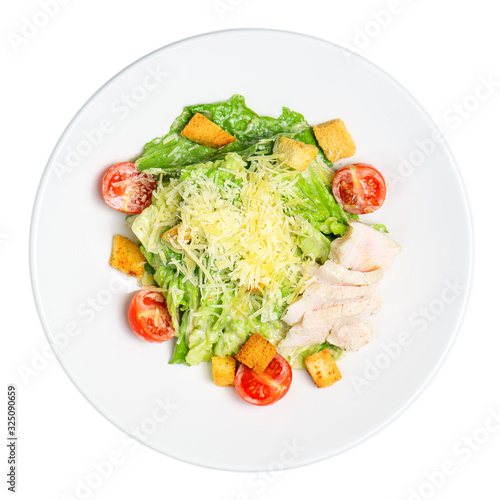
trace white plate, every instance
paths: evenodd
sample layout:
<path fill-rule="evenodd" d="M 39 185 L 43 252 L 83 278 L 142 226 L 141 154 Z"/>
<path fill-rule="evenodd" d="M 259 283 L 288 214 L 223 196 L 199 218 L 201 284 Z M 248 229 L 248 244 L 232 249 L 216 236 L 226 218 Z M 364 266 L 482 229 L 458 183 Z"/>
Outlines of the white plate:
<path fill-rule="evenodd" d="M 465 193 L 456 165 L 446 145 L 436 138 L 436 126 L 415 100 L 397 82 L 365 59 L 325 41 L 292 33 L 262 30 L 237 30 L 207 34 L 172 44 L 142 58 L 111 79 L 83 106 L 61 137 L 44 172 L 34 209 L 31 238 L 31 266 L 34 295 L 45 332 L 62 366 L 82 394 L 108 419 L 128 434 L 141 427 L 139 441 L 169 456 L 195 464 L 222 469 L 244 471 L 305 465 L 338 454 L 377 432 L 408 407 L 434 375 L 453 342 L 466 302 L 471 273 L 471 224 Z M 295 371 L 293 385 L 285 399 L 270 407 L 255 407 L 242 401 L 233 389 L 214 386 L 209 364 L 193 367 L 167 365 L 172 346 L 147 344 L 129 332 L 125 311 L 137 284 L 108 266 L 112 234 L 128 234 L 123 215 L 106 207 L 100 196 L 100 180 L 112 164 L 137 158 L 148 140 L 165 133 L 185 105 L 225 100 L 236 92 L 245 95 L 248 105 L 259 113 L 277 116 L 284 105 L 302 113 L 312 125 L 337 117 L 343 118 L 359 149 L 353 160 L 375 164 L 389 180 L 388 195 L 384 208 L 364 220 L 384 222 L 403 250 L 383 280 L 384 307 L 376 319 L 381 338 L 339 363 L 344 379 L 330 388 L 318 390 L 305 372 Z M 175 408 L 165 412 L 157 402 L 167 398 Z M 402 337 L 406 346 L 396 347 Z"/>

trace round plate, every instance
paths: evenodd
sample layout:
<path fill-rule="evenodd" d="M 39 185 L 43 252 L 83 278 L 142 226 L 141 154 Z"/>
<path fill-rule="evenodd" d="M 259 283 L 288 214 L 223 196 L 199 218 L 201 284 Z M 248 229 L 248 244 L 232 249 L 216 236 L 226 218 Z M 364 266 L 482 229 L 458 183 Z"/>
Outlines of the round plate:
<path fill-rule="evenodd" d="M 137 61 L 106 83 L 79 111 L 58 142 L 43 175 L 34 209 L 31 232 L 31 268 L 34 293 L 43 328 L 60 362 L 81 393 L 117 427 L 159 452 L 191 463 L 225 470 L 252 471 L 308 464 L 338 454 L 374 434 L 401 413 L 425 387 L 450 349 L 465 307 L 471 274 L 471 223 L 465 194 L 457 167 L 436 126 L 422 108 L 395 80 L 366 60 L 329 42 L 293 33 L 263 30 L 236 30 L 207 34 L 169 45 Z M 210 363 L 190 367 L 168 364 L 172 345 L 152 345 L 134 336 L 129 329 L 125 312 L 138 283 L 108 266 L 113 234 L 129 235 L 124 215 L 108 208 L 99 195 L 102 176 L 113 163 L 137 159 L 147 141 L 164 134 L 185 105 L 226 100 L 236 92 L 245 96 L 248 105 L 261 114 L 277 116 L 284 105 L 303 114 L 311 125 L 342 117 L 357 145 L 357 155 L 348 161 L 374 164 L 389 181 L 385 207 L 363 220 L 387 224 L 391 236 L 403 249 L 381 284 L 384 306 L 374 320 L 380 338 L 338 363 L 344 379 L 327 389 L 317 389 L 305 371 L 295 371 L 291 389 L 285 398 L 270 407 L 255 407 L 242 401 L 233 388 L 220 388 L 212 383 Z"/>

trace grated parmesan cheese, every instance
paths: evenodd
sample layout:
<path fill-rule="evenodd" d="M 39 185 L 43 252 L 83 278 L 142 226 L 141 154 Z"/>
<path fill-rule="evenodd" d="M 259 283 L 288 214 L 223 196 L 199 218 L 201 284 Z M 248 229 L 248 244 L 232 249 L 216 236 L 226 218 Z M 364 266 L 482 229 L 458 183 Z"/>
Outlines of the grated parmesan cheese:
<path fill-rule="evenodd" d="M 272 321 L 279 318 L 278 310 L 293 302 L 309 283 L 303 275 L 303 261 L 297 242 L 297 235 L 301 233 L 300 221 L 288 215 L 290 207 L 297 203 L 293 189 L 299 174 L 286 166 L 279 155 L 255 156 L 249 159 L 249 166 L 236 154 L 229 153 L 214 169 L 212 164 L 193 166 L 179 179 L 170 178 L 164 185 L 161 179 L 153 196 L 153 204 L 134 220 L 133 229 L 148 252 L 157 253 L 164 265 L 173 265 L 179 275 L 199 288 L 202 300 L 220 297 L 220 300 L 209 300 L 213 313 L 205 310 L 203 314 L 214 314 L 222 321 L 236 310 L 250 322 L 260 316 L 261 321 Z M 159 238 L 164 231 L 179 224 L 178 237 L 164 241 Z M 167 257 L 162 249 L 165 244 L 175 251 L 178 258 Z"/>
<path fill-rule="evenodd" d="M 230 174 L 232 178 L 220 183 L 218 175 L 209 178 L 203 175 L 194 175 L 170 189 L 178 192 L 179 203 L 177 215 L 182 225 L 174 249 L 182 254 L 178 270 L 201 288 L 208 283 L 218 285 L 222 294 L 229 284 L 247 291 L 258 290 L 265 299 L 253 317 L 277 303 L 281 305 L 283 301 L 280 290 L 285 279 L 295 288 L 301 283 L 301 260 L 295 234 L 297 229 L 295 220 L 285 214 L 285 207 L 281 198 L 282 191 L 290 188 L 284 180 L 289 179 L 292 186 L 294 173 L 283 166 L 279 157 L 255 157 L 248 169 L 244 169 L 245 163 L 234 155 L 232 162 L 238 161 L 238 168 L 219 168 L 220 173 Z M 189 232 L 191 239 L 185 242 L 181 230 Z M 196 267 L 201 271 L 201 276 L 196 277 Z M 284 302 L 289 303 L 291 295 Z"/>

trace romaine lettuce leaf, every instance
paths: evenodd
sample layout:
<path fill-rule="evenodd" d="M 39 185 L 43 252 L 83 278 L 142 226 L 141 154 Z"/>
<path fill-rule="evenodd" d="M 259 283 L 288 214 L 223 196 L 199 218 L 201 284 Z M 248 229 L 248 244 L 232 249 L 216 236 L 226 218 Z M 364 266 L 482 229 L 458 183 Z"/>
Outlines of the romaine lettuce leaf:
<path fill-rule="evenodd" d="M 180 201 L 180 196 L 177 190 L 171 188 L 179 182 L 175 179 L 171 179 L 164 185 L 159 185 L 152 195 L 152 204 L 136 216 L 132 224 L 131 229 L 148 252 L 157 254 L 165 248 L 160 237 L 163 232 L 169 228 L 175 226 L 178 220 L 177 207 Z"/>
<path fill-rule="evenodd" d="M 383 224 L 372 224 L 371 227 L 376 230 L 383 233 L 389 233 L 386 226 Z"/>
<path fill-rule="evenodd" d="M 235 319 L 229 321 L 225 327 L 216 344 L 214 350 L 214 354 L 217 356 L 228 356 L 235 355 L 251 335 L 253 323 L 248 322 L 241 318 Z"/>
<path fill-rule="evenodd" d="M 346 352 L 340 348 L 326 342 L 324 343 L 311 345 L 309 346 L 293 348 L 288 348 L 280 349 L 278 346 L 278 352 L 285 357 L 292 367 L 296 369 L 305 369 L 305 359 L 309 356 L 325 349 L 328 349 L 334 360 L 336 361 L 342 358 Z"/>
<path fill-rule="evenodd" d="M 188 310 L 183 314 L 182 319 L 179 330 L 178 337 L 174 351 L 170 361 L 168 362 L 171 364 L 186 364 L 186 356 L 189 350 L 187 346 L 186 339 L 190 325 L 190 311 Z"/>
<path fill-rule="evenodd" d="M 309 256 L 314 260 L 321 264 L 322 264 L 327 260 L 330 250 L 331 240 L 320 231 L 316 229 L 313 225 L 303 219 L 300 223 L 300 233 L 297 233 L 298 239 L 298 245 L 305 256 Z"/>
<path fill-rule="evenodd" d="M 276 344 L 283 339 L 288 328 L 286 324 L 280 320 L 270 321 L 264 321 L 257 319 L 253 320 L 249 320 L 240 315 L 233 315 L 234 317 L 224 326 L 223 331 L 216 344 L 214 350 L 214 355 L 219 356 L 234 356 L 253 333 L 259 333 L 272 343 Z"/>
<path fill-rule="evenodd" d="M 345 212 L 343 208 L 336 202 L 329 187 L 324 183 L 325 175 L 322 167 L 317 162 L 313 162 L 298 178 L 296 185 L 296 198 L 305 200 L 303 204 L 296 204 L 293 211 L 296 215 L 300 215 L 319 231 L 325 234 L 332 234 L 336 236 L 340 236 L 344 234 L 347 229 L 349 219 L 353 218 L 357 220 L 359 216 Z"/>
<path fill-rule="evenodd" d="M 200 301 L 200 306 L 194 311 L 190 313 L 193 315 L 192 322 L 192 327 L 186 342 L 189 349 L 185 359 L 187 364 L 192 365 L 196 365 L 203 361 L 209 361 L 213 355 L 213 348 L 221 334 L 221 330 L 218 328 L 217 321 L 219 318 L 216 307 L 220 304 L 221 298 L 215 293 L 208 291 L 202 294 Z"/>
<path fill-rule="evenodd" d="M 261 116 L 246 106 L 244 98 L 236 94 L 229 100 L 212 104 L 205 104 L 186 107 L 183 112 L 174 122 L 168 134 L 163 137 L 154 139 L 148 143 L 142 156 L 136 160 L 136 165 L 139 171 L 145 171 L 157 173 L 161 171 L 171 175 L 177 175 L 180 170 L 187 165 L 205 162 L 223 157 L 230 152 L 237 152 L 245 158 L 255 153 L 258 147 L 262 142 L 279 134 L 285 134 L 292 136 L 303 133 L 310 128 L 303 116 L 284 107 L 281 115 L 277 118 Z M 194 113 L 201 113 L 232 135 L 236 137 L 237 141 L 218 149 L 208 148 L 181 137 L 180 133 Z M 315 143 L 314 135 L 310 132 L 303 137 L 304 142 Z M 273 145 L 272 141 L 268 141 L 269 152 Z"/>

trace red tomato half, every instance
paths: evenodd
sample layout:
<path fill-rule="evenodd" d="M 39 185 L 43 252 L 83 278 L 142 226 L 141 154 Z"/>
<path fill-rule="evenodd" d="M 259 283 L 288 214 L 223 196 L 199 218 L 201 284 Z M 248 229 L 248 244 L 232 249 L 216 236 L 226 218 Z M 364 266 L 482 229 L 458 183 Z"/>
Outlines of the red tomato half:
<path fill-rule="evenodd" d="M 139 172 L 134 163 L 125 162 L 117 164 L 110 168 L 103 178 L 102 187 L 102 194 L 105 201 L 110 207 L 116 210 L 132 214 L 138 214 L 151 204 L 152 191 L 156 188 L 156 182 L 153 176 Z"/>
<path fill-rule="evenodd" d="M 385 201 L 386 193 L 386 185 L 382 174 L 370 165 L 359 163 L 347 166 L 339 170 L 333 178 L 332 189 L 333 194 L 337 202 L 342 205 L 345 210 L 354 214 L 365 214 L 373 212 L 381 207 Z"/>
<path fill-rule="evenodd" d="M 138 336 L 152 343 L 159 343 L 169 340 L 174 334 L 174 329 L 172 325 L 171 317 L 168 311 L 165 298 L 161 292 L 155 287 L 147 287 L 138 291 L 131 303 L 129 309 L 128 317 L 131 328 Z"/>
<path fill-rule="evenodd" d="M 277 353 L 268 366 L 262 374 L 258 374 L 242 363 L 239 368 L 236 375 L 235 384 L 238 394 L 246 401 L 255 405 L 268 405 L 274 403 L 283 397 L 288 391 L 290 387 L 292 379 L 292 370 L 288 362 L 280 355 Z"/>

